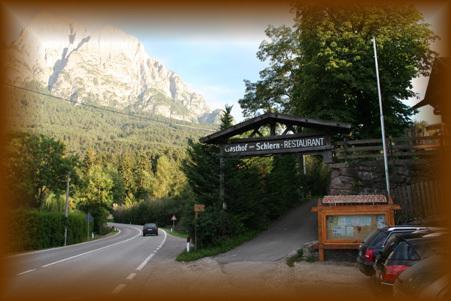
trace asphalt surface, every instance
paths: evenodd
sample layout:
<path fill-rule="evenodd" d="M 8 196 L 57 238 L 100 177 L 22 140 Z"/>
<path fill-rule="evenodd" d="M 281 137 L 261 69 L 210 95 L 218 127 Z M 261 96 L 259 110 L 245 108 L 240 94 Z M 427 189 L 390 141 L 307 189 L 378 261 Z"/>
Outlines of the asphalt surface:
<path fill-rule="evenodd" d="M 158 293 L 162 296 L 180 291 L 184 297 L 186 290 L 195 295 L 202 289 L 216 291 L 219 283 L 236 288 L 234 279 L 249 270 L 260 271 L 253 263 L 263 265 L 279 261 L 302 247 L 305 242 L 315 240 L 317 236 L 317 228 L 316 215 L 310 211 L 315 202 L 310 201 L 294 209 L 271 225 L 269 229 L 250 241 L 222 255 L 187 264 L 175 262 L 176 256 L 182 252 L 186 243 L 185 239 L 178 238 L 167 234 L 160 229 L 158 236 L 142 237 L 142 225 L 113 224 L 119 229 L 120 233 L 90 242 L 64 247 L 20 254 L 6 259 L 11 267 L 8 271 L 6 289 L 0 293 L 0 299 L 12 300 L 17 299 L 29 299 L 35 296 L 52 300 L 108 299 L 116 297 L 131 296 L 135 299 L 148 299 L 150 295 L 156 297 Z M 271 264 L 268 274 L 274 277 L 278 275 Z M 224 266 L 229 263 L 231 273 Z"/>
<path fill-rule="evenodd" d="M 268 230 L 262 233 L 255 238 L 230 251 L 217 256 L 213 258 L 220 263 L 227 263 L 245 261 L 278 261 L 295 252 L 302 247 L 305 242 L 317 240 L 317 221 L 316 214 L 311 212 L 311 208 L 316 205 L 316 200 L 312 200 L 290 211 L 270 226 Z"/>
<path fill-rule="evenodd" d="M 57 300 L 73 300 L 89 298 L 106 297 L 122 294 L 132 286 L 136 289 L 145 284 L 153 263 L 170 259 L 173 260 L 183 249 L 185 245 L 185 240 L 168 235 L 160 228 L 158 236 L 142 236 L 142 226 L 136 225 L 114 224 L 120 231 L 120 233 L 102 239 L 75 245 L 16 255 L 8 258 L 8 261 L 12 267 L 9 271 L 10 275 L 5 291 L 0 294 L 4 299 L 16 299 L 29 298 L 33 296 L 45 297 Z"/>

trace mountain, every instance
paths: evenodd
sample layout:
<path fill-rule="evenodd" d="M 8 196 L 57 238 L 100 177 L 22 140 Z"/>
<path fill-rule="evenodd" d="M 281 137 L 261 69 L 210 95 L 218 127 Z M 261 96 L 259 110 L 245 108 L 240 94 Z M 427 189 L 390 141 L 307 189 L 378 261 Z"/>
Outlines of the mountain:
<path fill-rule="evenodd" d="M 17 40 L 10 45 L 7 50 L 6 70 L 9 82 L 15 85 L 22 85 L 32 82 L 45 88 L 53 95 L 69 99 L 75 103 L 89 103 L 135 113 L 157 115 L 173 119 L 194 122 L 203 122 L 207 120 L 216 120 L 217 110 L 212 112 L 201 95 L 192 90 L 177 74 L 169 70 L 157 60 L 148 55 L 142 43 L 136 38 L 116 28 L 109 26 L 98 27 L 84 25 L 69 19 L 41 14 L 23 29 Z"/>

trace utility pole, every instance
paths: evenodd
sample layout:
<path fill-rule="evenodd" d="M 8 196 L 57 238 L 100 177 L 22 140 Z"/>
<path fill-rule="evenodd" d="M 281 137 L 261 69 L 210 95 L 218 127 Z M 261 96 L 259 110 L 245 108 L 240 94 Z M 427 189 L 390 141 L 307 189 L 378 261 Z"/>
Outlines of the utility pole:
<path fill-rule="evenodd" d="M 67 232 L 68 220 L 69 202 L 69 192 L 70 176 L 70 172 L 67 176 L 66 185 L 66 195 L 65 214 L 65 222 L 64 241 L 64 246 L 68 245 L 67 244 Z"/>
<path fill-rule="evenodd" d="M 387 197 L 390 197 L 390 188 L 389 175 L 388 168 L 387 151 L 385 133 L 384 119 L 382 103 L 382 99 L 380 87 L 380 83 L 378 67 L 377 53 L 376 46 L 376 41 L 374 36 L 372 40 L 374 52 L 375 66 L 377 81 L 377 86 L 379 102 L 380 114 L 381 131 L 382 135 L 383 150 L 384 162 L 385 175 L 386 183 Z"/>

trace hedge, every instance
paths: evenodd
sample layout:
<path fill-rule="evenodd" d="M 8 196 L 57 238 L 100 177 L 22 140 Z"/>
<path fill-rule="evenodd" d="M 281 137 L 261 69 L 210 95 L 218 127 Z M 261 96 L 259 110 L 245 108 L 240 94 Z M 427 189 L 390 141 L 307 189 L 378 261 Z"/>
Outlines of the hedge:
<path fill-rule="evenodd" d="M 10 240 L 11 244 L 10 251 L 20 251 L 35 250 L 61 246 L 64 244 L 64 225 L 65 218 L 63 213 L 57 212 L 51 212 L 32 209 L 34 210 L 18 210 L 13 212 L 14 218 L 12 220 L 10 232 L 12 236 Z M 69 214 L 68 219 L 68 229 L 67 244 L 72 244 L 82 242 L 87 240 L 87 223 L 85 219 L 85 214 L 80 212 L 74 212 Z"/>

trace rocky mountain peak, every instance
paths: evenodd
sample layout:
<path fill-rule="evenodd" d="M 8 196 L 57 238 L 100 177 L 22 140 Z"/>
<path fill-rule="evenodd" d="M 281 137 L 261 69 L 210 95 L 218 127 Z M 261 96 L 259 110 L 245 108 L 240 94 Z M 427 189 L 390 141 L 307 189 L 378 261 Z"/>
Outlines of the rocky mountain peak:
<path fill-rule="evenodd" d="M 111 26 L 87 26 L 63 17 L 52 17 L 48 15 L 39 15 L 24 29 L 18 38 L 7 50 L 8 60 L 7 71 L 9 81 L 19 86 L 31 82 L 37 83 L 54 95 L 70 99 L 75 102 L 87 102 L 133 112 L 154 114 L 186 121 L 198 122 L 206 120 L 205 116 L 212 113 L 202 96 L 194 91 L 175 73 L 169 70 L 156 59 L 149 56 L 143 45 L 138 39 L 119 29 Z"/>

